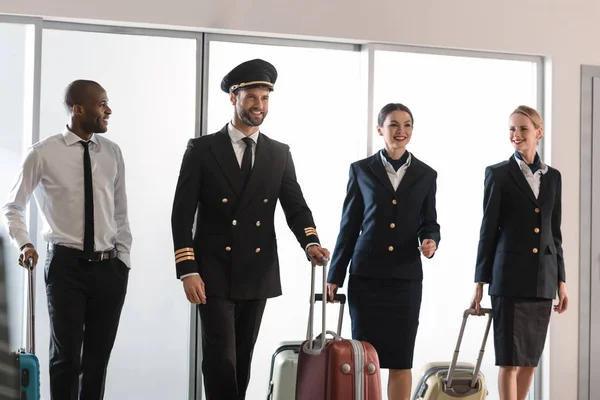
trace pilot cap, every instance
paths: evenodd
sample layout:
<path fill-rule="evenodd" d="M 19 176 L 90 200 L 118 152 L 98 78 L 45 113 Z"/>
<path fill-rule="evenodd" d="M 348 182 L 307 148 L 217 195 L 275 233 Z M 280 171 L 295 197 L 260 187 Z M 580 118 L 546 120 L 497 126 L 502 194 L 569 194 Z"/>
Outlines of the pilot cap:
<path fill-rule="evenodd" d="M 264 87 L 272 91 L 277 78 L 277 71 L 273 65 L 266 61 L 259 59 L 253 59 L 240 64 L 231 70 L 228 74 L 224 76 L 221 82 L 221 89 L 227 93 L 231 93 L 239 89 L 246 89 L 256 87 Z"/>

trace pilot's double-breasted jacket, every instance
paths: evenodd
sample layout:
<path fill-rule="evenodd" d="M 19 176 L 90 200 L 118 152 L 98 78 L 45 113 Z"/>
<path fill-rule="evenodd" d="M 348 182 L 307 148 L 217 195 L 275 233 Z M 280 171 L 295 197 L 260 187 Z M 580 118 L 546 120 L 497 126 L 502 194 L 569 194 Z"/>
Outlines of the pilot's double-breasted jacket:
<path fill-rule="evenodd" d="M 259 133 L 252 172 L 243 192 L 239 166 L 226 126 L 220 132 L 190 140 L 185 151 L 175 192 L 172 214 L 172 227 L 177 277 L 192 273 L 199 273 L 204 281 L 207 297 L 214 296 L 236 299 L 262 299 L 282 295 L 274 218 L 277 202 L 280 202 L 289 226 L 303 250 L 311 243 L 320 243 L 310 209 L 307 205 L 297 179 L 289 146 Z"/>

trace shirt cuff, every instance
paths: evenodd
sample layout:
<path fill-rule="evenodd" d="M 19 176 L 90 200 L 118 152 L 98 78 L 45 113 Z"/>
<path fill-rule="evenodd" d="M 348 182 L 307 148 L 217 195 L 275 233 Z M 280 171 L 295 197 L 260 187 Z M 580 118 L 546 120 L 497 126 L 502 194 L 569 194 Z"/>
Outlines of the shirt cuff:
<path fill-rule="evenodd" d="M 27 233 L 23 233 L 21 234 L 17 234 L 13 241 L 13 242 L 19 250 L 20 249 L 25 245 L 29 243 L 32 243 Z"/>
<path fill-rule="evenodd" d="M 130 253 L 122 252 L 118 252 L 117 255 L 118 258 L 129 268 L 131 268 Z"/>
<path fill-rule="evenodd" d="M 313 245 L 321 246 L 320 245 L 320 243 L 314 242 L 312 243 L 310 243 L 306 245 L 305 250 L 307 252 L 308 252 L 308 248 Z"/>
<path fill-rule="evenodd" d="M 200 274 L 198 273 L 187 273 L 189 274 L 185 274 L 180 277 L 180 280 L 184 281 L 183 280 L 183 279 L 189 276 L 198 275 Z"/>

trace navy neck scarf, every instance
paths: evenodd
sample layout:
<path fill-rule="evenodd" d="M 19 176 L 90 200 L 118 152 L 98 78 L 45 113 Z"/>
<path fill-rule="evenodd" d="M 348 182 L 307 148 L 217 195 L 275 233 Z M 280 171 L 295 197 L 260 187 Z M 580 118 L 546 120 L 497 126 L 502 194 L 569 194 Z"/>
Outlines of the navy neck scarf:
<path fill-rule="evenodd" d="M 387 161 L 391 164 L 395 171 L 398 171 L 399 168 L 406 163 L 408 159 L 409 154 L 408 150 L 407 152 L 406 150 L 399 160 L 395 160 L 390 157 L 385 149 L 383 149 L 382 152 Z"/>
<path fill-rule="evenodd" d="M 534 160 L 532 164 L 527 164 L 530 169 L 532 173 L 534 173 L 541 169 L 541 162 L 539 156 L 536 151 L 536 154 Z M 524 162 L 525 162 L 519 152 L 515 151 L 515 157 Z"/>

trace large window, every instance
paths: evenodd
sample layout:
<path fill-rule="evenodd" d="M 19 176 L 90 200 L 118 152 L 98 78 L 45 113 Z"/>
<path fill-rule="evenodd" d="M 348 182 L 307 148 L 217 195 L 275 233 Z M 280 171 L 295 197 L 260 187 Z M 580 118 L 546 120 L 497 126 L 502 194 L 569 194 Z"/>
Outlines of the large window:
<path fill-rule="evenodd" d="M 233 111 L 228 95 L 220 90 L 220 82 L 223 76 L 239 63 L 254 58 L 261 58 L 270 62 L 277 68 L 279 76 L 269 102 L 269 112 L 260 130 L 269 137 L 288 144 L 295 164 L 298 180 L 313 214 L 322 245 L 332 250 L 336 240 L 350 163 L 358 159 L 361 151 L 359 140 L 365 133 L 360 86 L 359 53 L 351 47 L 337 49 L 283 46 L 216 41 L 209 41 L 208 108 L 208 133 L 219 130 L 232 119 Z M 279 205 L 276 212 L 276 223 L 283 295 L 268 301 L 254 354 L 251 379 L 247 399 L 265 399 L 268 384 L 271 355 L 279 342 L 305 339 L 310 289 L 310 264 L 287 225 L 282 211 Z M 335 329 L 337 306 L 329 306 L 329 329 Z M 344 336 L 350 337 L 350 321 L 346 318 Z M 316 331 L 320 326 L 320 316 L 316 313 Z M 319 268 L 317 277 L 322 276 Z"/>
<path fill-rule="evenodd" d="M 106 399 L 185 399 L 188 395 L 188 365 L 190 336 L 189 307 L 180 282 L 176 280 L 170 220 L 172 201 L 182 155 L 188 139 L 195 137 L 196 113 L 196 39 L 57 30 L 45 29 L 43 37 L 43 66 L 41 96 L 41 138 L 61 132 L 68 120 L 62 101 L 66 86 L 73 80 L 83 78 L 97 81 L 106 89 L 113 112 L 106 137 L 120 145 L 125 161 L 129 216 L 133 238 L 128 291 L 107 376 Z M 43 268 L 38 269 L 37 333 L 40 361 L 42 365 L 42 389 L 48 399 L 47 346 L 49 334 Z M 38 248 L 42 267 L 46 252 L 43 239 L 38 237 Z"/>
<path fill-rule="evenodd" d="M 24 148 L 31 143 L 34 132 L 34 95 L 35 28 L 34 23 L 0 23 L 0 94 L 0 172 L 0 203 L 3 205 L 18 173 L 22 158 Z M 13 351 L 25 344 L 24 319 L 23 315 L 24 305 L 24 284 L 25 270 L 17 265 L 18 250 L 11 244 L 3 222 L 0 226 L 0 235 L 4 240 L 6 271 L 6 285 L 8 304 L 9 329 L 11 350 Z"/>
<path fill-rule="evenodd" d="M 441 226 L 441 242 L 435 258 L 423 261 L 424 276 L 421 315 L 415 351 L 413 377 L 415 385 L 420 376 L 420 370 L 427 362 L 451 360 L 458 335 L 463 311 L 469 307 L 474 289 L 474 271 L 483 207 L 483 187 L 485 167 L 508 159 L 514 151 L 508 139 L 508 115 L 520 104 L 538 107 L 537 64 L 534 60 L 514 60 L 414 53 L 381 50 L 375 51 L 374 82 L 374 122 L 381 107 L 390 102 L 403 103 L 411 109 L 415 119 L 413 136 L 407 148 L 418 158 L 438 171 L 437 198 L 438 221 Z M 475 363 L 485 328 L 485 318 L 472 318 L 468 321 L 459 360 Z M 497 399 L 497 372 L 493 344 L 493 331 L 490 332 L 482 367 L 490 393 L 488 399 Z M 373 152 L 383 147 L 383 139 L 375 134 L 372 139 Z M 486 285 L 482 306 L 490 307 L 490 302 Z"/>

